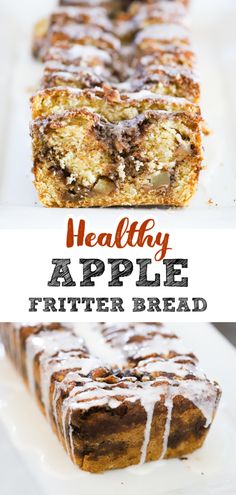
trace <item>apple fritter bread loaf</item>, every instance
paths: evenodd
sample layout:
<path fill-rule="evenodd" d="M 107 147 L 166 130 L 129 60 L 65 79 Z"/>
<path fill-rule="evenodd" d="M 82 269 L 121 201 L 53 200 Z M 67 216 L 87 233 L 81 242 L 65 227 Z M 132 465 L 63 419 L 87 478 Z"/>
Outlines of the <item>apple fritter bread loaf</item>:
<path fill-rule="evenodd" d="M 124 205 L 170 205 L 181 206 L 187 203 L 195 192 L 202 161 L 202 119 L 199 106 L 200 88 L 195 72 L 195 62 L 190 43 L 185 1 L 176 0 L 126 1 L 121 0 L 88 2 L 64 0 L 47 21 L 39 24 L 35 32 L 34 54 L 44 62 L 44 71 L 39 91 L 32 98 L 32 134 L 35 183 L 40 199 L 44 205 L 51 207 L 82 207 Z"/>
<path fill-rule="evenodd" d="M 198 365 L 197 359 L 172 332 L 157 324 L 101 324 L 92 330 L 99 333 L 98 338 L 102 338 L 104 347 L 116 349 L 122 354 L 123 364 L 118 367 L 116 363 L 106 363 L 103 358 L 92 355 L 77 330 L 66 325 L 54 324 L 33 324 L 2 324 L 2 337 L 6 350 L 27 384 L 49 422 L 74 463 L 85 471 L 98 472 L 165 458 L 181 457 L 201 447 L 215 415 L 221 392 L 217 384 L 208 380 Z"/>

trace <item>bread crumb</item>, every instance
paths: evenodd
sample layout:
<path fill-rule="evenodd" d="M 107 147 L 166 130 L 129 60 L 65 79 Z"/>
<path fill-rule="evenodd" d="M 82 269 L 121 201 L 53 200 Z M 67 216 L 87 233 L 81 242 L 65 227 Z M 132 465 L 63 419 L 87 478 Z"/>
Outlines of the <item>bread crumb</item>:
<path fill-rule="evenodd" d="M 208 200 L 208 204 L 211 206 L 219 206 L 217 202 L 216 202 L 212 199 L 211 198 Z"/>

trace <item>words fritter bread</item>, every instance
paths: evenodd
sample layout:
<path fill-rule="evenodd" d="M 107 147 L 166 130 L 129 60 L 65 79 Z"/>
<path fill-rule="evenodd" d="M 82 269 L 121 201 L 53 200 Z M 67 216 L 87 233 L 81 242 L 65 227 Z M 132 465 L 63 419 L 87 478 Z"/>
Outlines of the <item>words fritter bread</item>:
<path fill-rule="evenodd" d="M 96 331 L 103 335 L 104 345 L 119 349 L 123 357 L 123 366 L 107 365 L 102 358 L 91 355 L 83 339 L 68 326 L 57 324 L 44 325 L 14 324 L 2 324 L 2 337 L 7 352 L 25 380 L 58 437 L 74 463 L 85 471 L 98 472 L 164 458 L 180 457 L 190 453 L 202 445 L 215 415 L 220 396 L 220 390 L 217 384 L 208 380 L 198 365 L 197 359 L 172 332 L 156 324 L 101 324 Z"/>

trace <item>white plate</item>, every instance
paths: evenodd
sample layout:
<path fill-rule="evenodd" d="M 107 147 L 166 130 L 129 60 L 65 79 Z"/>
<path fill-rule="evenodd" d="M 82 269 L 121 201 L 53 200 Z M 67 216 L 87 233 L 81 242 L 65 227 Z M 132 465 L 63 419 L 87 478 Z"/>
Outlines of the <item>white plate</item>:
<path fill-rule="evenodd" d="M 192 14 L 194 42 L 198 56 L 200 73 L 202 81 L 204 113 L 213 134 L 205 140 L 205 164 L 207 168 L 202 172 L 197 193 L 187 208 L 172 210 L 157 209 L 160 220 L 174 222 L 174 226 L 223 227 L 236 227 L 236 210 L 235 123 L 234 118 L 236 107 L 236 101 L 234 84 L 236 77 L 235 51 L 236 33 L 235 29 L 236 5 L 235 0 L 193 0 Z M 42 69 L 41 65 L 33 61 L 30 55 L 30 44 L 32 24 L 42 15 L 51 11 L 56 2 L 52 0 L 9 2 L 9 0 L 1 0 L 0 33 L 0 54 L 1 64 L 0 95 L 1 112 L 0 123 L 1 138 L 0 203 L 0 227 L 48 227 L 60 225 L 65 214 L 64 210 L 46 210 L 38 203 L 36 194 L 32 185 L 30 140 L 28 134 L 28 129 L 30 116 L 28 100 L 33 87 L 36 87 Z M 110 222 L 114 214 L 106 211 L 102 213 Z"/>
<path fill-rule="evenodd" d="M 100 475 L 85 473 L 74 467 L 63 450 L 46 421 L 39 411 L 34 401 L 25 389 L 18 376 L 3 354 L 0 360 L 0 479 L 1 495 L 16 494 L 63 495 L 93 494 L 100 495 L 109 495 L 113 493 L 127 495 L 200 495 L 236 495 L 236 475 L 235 471 L 236 457 L 236 397 L 232 392 L 235 388 L 232 381 L 236 374 L 236 351 L 210 324 L 170 324 L 168 328 L 174 328 L 199 357 L 201 364 L 208 376 L 219 381 L 223 391 L 223 395 L 217 415 L 204 447 L 190 456 L 185 461 L 175 460 L 156 462 L 144 465 L 110 472 Z"/>

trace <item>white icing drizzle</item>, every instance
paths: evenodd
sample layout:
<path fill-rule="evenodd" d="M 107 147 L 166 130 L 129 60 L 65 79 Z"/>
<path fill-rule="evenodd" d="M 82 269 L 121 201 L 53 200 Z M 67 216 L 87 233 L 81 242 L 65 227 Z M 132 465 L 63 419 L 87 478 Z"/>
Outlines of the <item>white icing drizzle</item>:
<path fill-rule="evenodd" d="M 22 328 L 23 327 L 29 327 L 29 328 L 33 326 L 32 323 L 26 322 L 22 322 L 24 323 L 16 322 L 18 323 L 14 323 L 14 328 L 12 334 L 12 340 L 11 338 L 12 344 L 12 355 L 14 356 L 15 352 L 16 354 L 16 365 L 18 370 L 21 370 L 22 366 L 21 349 L 21 345 L 20 336 Z"/>
<path fill-rule="evenodd" d="M 145 409 L 147 417 L 143 443 L 141 450 L 140 464 L 144 464 L 146 460 L 147 451 L 151 435 L 151 431 L 153 416 L 155 404 L 156 402 L 156 398 L 152 400 L 151 399 L 148 408 L 146 403 L 142 403 L 142 404 Z"/>
<path fill-rule="evenodd" d="M 161 330 L 161 328 L 156 325 L 150 325 L 140 324 L 132 325 L 123 323 L 123 324 L 111 325 L 111 328 L 104 326 L 104 331 L 107 342 L 116 347 L 121 347 L 128 357 L 132 357 L 134 359 L 143 359 L 147 356 L 155 353 L 166 355 L 173 351 L 177 352 L 178 354 L 185 355 L 190 352 L 179 338 L 170 333 L 167 329 Z M 134 341 L 135 336 L 143 337 L 142 340 L 139 339 Z M 151 331 L 157 334 L 147 336 L 147 331 L 150 335 Z"/>
<path fill-rule="evenodd" d="M 37 355 L 41 353 L 40 358 L 40 369 L 41 391 L 42 399 L 46 412 L 47 417 L 49 413 L 49 393 L 51 378 L 54 372 L 77 367 L 81 362 L 76 353 L 73 353 L 72 349 L 79 349 L 83 346 L 83 342 L 80 337 L 74 336 L 69 330 L 63 331 L 58 330 L 48 331 L 42 330 L 37 335 L 31 334 L 26 342 L 26 353 L 27 357 L 26 361 L 29 386 L 32 393 L 35 394 L 34 362 Z M 51 359 L 56 355 L 55 360 Z"/>
<path fill-rule="evenodd" d="M 105 338 L 109 344 L 109 340 L 112 346 L 117 347 L 122 347 L 127 343 L 130 338 L 136 335 L 141 335 L 146 337 L 148 332 L 158 331 L 162 332 L 161 327 L 156 324 L 134 323 L 136 324 L 126 323 L 114 323 L 110 324 L 102 324 L 102 330 Z M 174 335 L 166 328 L 164 334 L 169 336 Z"/>
<path fill-rule="evenodd" d="M 68 74 L 68 78 L 71 79 L 73 78 L 73 75 L 78 76 L 82 73 L 82 75 L 86 73 L 87 75 L 91 74 L 91 76 L 95 75 L 96 76 L 100 76 L 102 75 L 104 77 L 109 75 L 109 70 L 101 67 L 101 66 L 86 67 L 69 64 L 71 65 L 69 65 L 63 64 L 56 60 L 50 60 L 46 63 L 45 68 L 45 73 L 52 72 L 54 73 L 52 74 Z"/>
<path fill-rule="evenodd" d="M 173 40 L 186 41 L 188 40 L 189 36 L 188 30 L 184 26 L 177 24 L 155 24 L 145 28 L 141 31 L 140 31 L 136 37 L 136 43 L 139 44 L 144 40 L 149 39 L 154 39 L 160 41 L 167 41 L 169 42 Z"/>
<path fill-rule="evenodd" d="M 69 81 L 73 80 L 75 76 L 69 71 L 68 72 L 64 71 L 65 72 L 61 71 L 54 71 L 53 74 L 54 77 L 59 77 L 59 78 L 64 80 L 65 81 Z"/>
<path fill-rule="evenodd" d="M 72 416 L 72 411 L 70 411 L 69 418 L 68 417 L 69 431 L 69 438 L 70 442 L 71 454 L 72 461 L 76 464 L 76 460 L 74 450 L 73 434 L 72 421 L 71 422 Z"/>
<path fill-rule="evenodd" d="M 49 394 L 51 382 L 52 375 L 56 372 L 58 372 L 66 370 L 79 368 L 82 375 L 86 375 L 95 369 L 101 366 L 102 364 L 99 359 L 93 358 L 87 359 L 79 358 L 71 352 L 62 354 L 60 351 L 60 355 L 56 359 L 49 362 L 47 354 L 42 354 L 40 359 L 41 369 L 41 376 L 42 398 L 45 408 L 47 417 L 49 417 L 49 411 L 50 407 L 49 398 Z"/>
<path fill-rule="evenodd" d="M 128 92 L 127 91 L 126 96 L 131 100 L 142 100 L 149 99 L 162 100 L 167 103 L 174 104 L 181 106 L 185 106 L 187 102 L 190 103 L 184 98 L 176 97 L 167 95 L 163 95 L 157 94 L 147 90 L 141 90 L 139 91 L 130 93 Z"/>
<path fill-rule="evenodd" d="M 154 75 L 155 77 L 155 70 L 156 68 L 157 72 L 162 72 L 167 75 L 177 77 L 182 76 L 189 77 L 187 78 L 197 81 L 195 82 L 199 82 L 199 79 L 193 71 L 187 68 L 181 67 L 176 67 L 159 65 L 155 65 L 153 64 L 148 72 L 148 74 Z"/>
<path fill-rule="evenodd" d="M 153 358 L 147 359 L 139 362 L 139 368 L 150 373 L 155 376 L 156 373 L 168 373 L 173 374 L 176 376 L 184 378 L 190 375 L 203 379 L 205 379 L 205 376 L 201 369 L 192 362 L 187 362 L 183 363 L 179 362 L 182 358 L 186 360 L 186 356 L 179 356 L 167 359 Z"/>
<path fill-rule="evenodd" d="M 162 451 L 160 459 L 164 458 L 168 448 L 168 443 L 170 431 L 172 415 L 173 407 L 173 399 L 172 394 L 168 390 L 167 393 L 165 400 L 165 406 L 167 409 L 166 421 L 165 426 L 163 438 L 163 442 Z"/>
<path fill-rule="evenodd" d="M 55 59 L 61 60 L 65 60 L 71 63 L 75 62 L 77 59 L 81 59 L 81 62 L 84 61 L 86 67 L 93 60 L 95 59 L 109 65 L 112 61 L 111 55 L 106 51 L 91 45 L 85 45 L 75 44 L 66 48 L 62 48 L 54 46 L 49 48 L 47 57 L 50 61 L 50 58 Z"/>
<path fill-rule="evenodd" d="M 64 0 L 64 3 L 67 4 L 78 5 L 82 5 L 82 6 L 87 4 L 88 5 L 92 7 L 95 6 L 106 5 L 110 3 L 110 0 L 88 0 L 84 1 L 80 0 Z"/>
<path fill-rule="evenodd" d="M 102 7 L 97 7 L 92 9 L 90 8 L 75 6 L 71 6 L 67 5 L 69 6 L 60 6 L 55 9 L 54 12 L 55 15 L 59 14 L 60 15 L 65 15 L 70 17 L 75 18 L 79 16 L 84 15 L 90 18 L 91 17 L 99 18 L 104 16 L 107 21 L 108 21 L 107 17 L 106 16 L 106 10 Z"/>
<path fill-rule="evenodd" d="M 178 391 L 178 395 L 182 395 L 186 399 L 190 401 L 201 411 L 203 415 L 206 419 L 205 428 L 208 428 L 212 422 L 214 413 L 217 396 L 217 387 L 213 383 L 200 380 L 192 380 L 188 381 L 183 380 L 179 385 Z"/>
<path fill-rule="evenodd" d="M 58 25 L 62 26 L 69 22 L 78 23 L 81 27 L 83 24 L 94 27 L 98 26 L 104 30 L 104 32 L 113 32 L 114 28 L 112 23 L 107 15 L 107 11 L 102 7 L 91 8 L 85 7 L 62 6 L 53 11 L 51 18 L 51 25 L 55 26 Z"/>
<path fill-rule="evenodd" d="M 70 39 L 76 39 L 77 44 L 79 40 L 84 40 L 87 36 L 91 37 L 91 47 L 94 40 L 101 40 L 107 43 L 108 47 L 112 48 L 118 51 L 121 47 L 120 41 L 115 36 L 110 33 L 105 33 L 101 28 L 90 25 L 82 25 L 74 23 L 70 23 L 62 27 L 58 26 L 52 27 L 52 31 L 66 34 Z M 89 46 L 87 45 L 81 45 L 84 46 Z"/>
<path fill-rule="evenodd" d="M 160 335 L 156 335 L 152 341 L 147 341 L 144 345 L 138 346 L 135 344 L 128 344 L 125 346 L 125 350 L 129 356 L 132 356 L 135 360 L 140 359 L 148 355 L 156 352 L 159 354 L 163 354 L 165 355 L 170 353 L 168 352 L 174 351 L 180 354 L 186 353 L 186 348 L 181 341 L 177 338 L 164 338 Z"/>
<path fill-rule="evenodd" d="M 136 14 L 135 15 L 135 22 L 139 23 L 144 20 L 161 16 L 165 17 L 167 16 L 171 18 L 181 18 L 186 15 L 186 10 L 181 3 L 173 2 L 168 2 L 159 0 L 158 3 L 149 5 L 142 4 L 140 3 Z"/>

